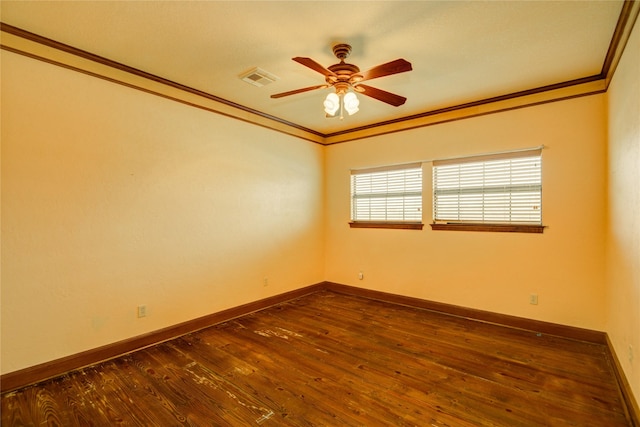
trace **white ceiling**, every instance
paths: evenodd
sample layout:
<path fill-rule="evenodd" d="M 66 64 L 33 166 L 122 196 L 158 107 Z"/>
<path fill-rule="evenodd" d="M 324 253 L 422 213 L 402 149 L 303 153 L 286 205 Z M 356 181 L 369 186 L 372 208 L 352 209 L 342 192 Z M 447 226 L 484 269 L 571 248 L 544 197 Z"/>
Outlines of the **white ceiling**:
<path fill-rule="evenodd" d="M 327 134 L 461 104 L 600 74 L 622 7 L 623 1 L 39 1 L 3 1 L 0 12 L 2 22 L 104 57 L 322 133 Z M 407 97 L 404 106 L 395 107 L 361 95 L 360 112 L 343 120 L 324 118 L 322 101 L 330 89 L 322 89 L 278 99 L 269 98 L 271 94 L 325 83 L 322 75 L 291 60 L 295 56 L 309 57 L 326 67 L 338 62 L 330 49 L 337 42 L 351 43 L 353 51 L 348 61 L 364 70 L 401 57 L 412 63 L 414 71 L 373 80 L 369 85 Z M 242 81 L 237 76 L 254 67 L 259 67 L 279 77 L 275 83 L 259 88 Z"/>

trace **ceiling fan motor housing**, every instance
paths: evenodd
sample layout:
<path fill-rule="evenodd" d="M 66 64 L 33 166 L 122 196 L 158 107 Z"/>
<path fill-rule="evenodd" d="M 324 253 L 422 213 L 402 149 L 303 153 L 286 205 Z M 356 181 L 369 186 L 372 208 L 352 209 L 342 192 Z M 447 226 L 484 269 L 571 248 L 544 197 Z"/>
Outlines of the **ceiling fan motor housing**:
<path fill-rule="evenodd" d="M 327 75 L 325 80 L 330 85 L 334 86 L 338 94 L 343 94 L 354 84 L 363 79 L 362 76 L 358 74 L 360 71 L 359 67 L 353 64 L 344 63 L 344 60 L 351 54 L 351 46 L 348 44 L 338 44 L 333 47 L 333 53 L 341 62 L 328 67 L 328 70 L 332 72 L 335 75 Z"/>

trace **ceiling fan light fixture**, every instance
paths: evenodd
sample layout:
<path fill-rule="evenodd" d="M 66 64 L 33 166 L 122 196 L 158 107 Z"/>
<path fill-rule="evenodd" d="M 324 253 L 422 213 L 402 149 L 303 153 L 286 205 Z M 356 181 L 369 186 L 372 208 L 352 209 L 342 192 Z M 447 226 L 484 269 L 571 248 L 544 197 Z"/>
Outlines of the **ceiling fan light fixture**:
<path fill-rule="evenodd" d="M 338 110 L 340 106 L 340 100 L 337 94 L 332 92 L 328 94 L 323 104 L 325 113 L 331 116 L 334 116 Z"/>
<path fill-rule="evenodd" d="M 339 64 L 334 64 L 326 68 L 312 59 L 305 57 L 294 57 L 292 60 L 323 75 L 326 84 L 317 85 L 280 93 L 272 94 L 270 98 L 279 98 L 324 88 L 334 88 L 335 92 L 328 95 L 323 102 L 326 118 L 335 117 L 339 110 L 339 118 L 343 119 L 345 109 L 350 116 L 359 111 L 359 100 L 354 91 L 396 107 L 404 104 L 407 98 L 370 86 L 361 84 L 361 82 L 413 70 L 411 63 L 403 59 L 399 59 L 381 64 L 361 73 L 359 67 L 353 64 L 349 64 L 344 61 L 351 52 L 351 46 L 343 43 L 333 46 L 334 55 L 340 60 Z"/>

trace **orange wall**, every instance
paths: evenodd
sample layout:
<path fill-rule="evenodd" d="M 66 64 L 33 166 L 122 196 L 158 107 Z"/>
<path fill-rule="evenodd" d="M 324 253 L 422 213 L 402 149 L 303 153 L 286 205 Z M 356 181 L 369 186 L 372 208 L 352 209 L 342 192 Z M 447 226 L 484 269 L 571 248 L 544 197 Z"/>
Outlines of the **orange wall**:
<path fill-rule="evenodd" d="M 323 147 L 240 121 L 230 119 L 38 61 L 2 51 L 2 374 L 155 330 L 204 315 L 322 281 L 323 277 Z M 141 304 L 147 305 L 149 316 L 138 320 L 135 309 Z"/>
<path fill-rule="evenodd" d="M 326 247 L 326 280 L 485 310 L 604 331 L 604 250 L 606 106 L 604 94 L 580 98 L 447 123 L 328 147 L 326 159 Z M 548 227 L 543 234 L 432 231 L 427 224 L 423 230 L 349 229 L 349 169 L 536 147 L 543 144 L 543 222 Z M 425 202 L 424 223 L 431 222 L 430 163 L 424 164 L 425 186 L 423 197 Z M 529 305 L 530 293 L 539 294 L 539 305 Z M 364 272 L 364 280 L 358 280 L 358 271 Z"/>
<path fill-rule="evenodd" d="M 629 40 L 608 91 L 609 121 L 608 165 L 607 256 L 607 330 L 617 355 L 637 400 L 640 399 L 640 29 L 637 23 Z"/>

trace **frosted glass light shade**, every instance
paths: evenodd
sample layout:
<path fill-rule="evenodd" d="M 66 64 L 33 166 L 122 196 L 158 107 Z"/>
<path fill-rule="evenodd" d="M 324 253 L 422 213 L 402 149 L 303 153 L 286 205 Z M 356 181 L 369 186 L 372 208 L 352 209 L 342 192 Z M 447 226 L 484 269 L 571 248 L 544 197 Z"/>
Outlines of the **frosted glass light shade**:
<path fill-rule="evenodd" d="M 332 116 L 336 114 L 340 106 L 340 99 L 336 93 L 329 93 L 323 103 L 325 113 Z"/>
<path fill-rule="evenodd" d="M 354 92 L 349 92 L 344 95 L 344 106 L 349 115 L 352 115 L 359 111 L 359 101 Z"/>

